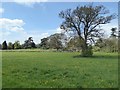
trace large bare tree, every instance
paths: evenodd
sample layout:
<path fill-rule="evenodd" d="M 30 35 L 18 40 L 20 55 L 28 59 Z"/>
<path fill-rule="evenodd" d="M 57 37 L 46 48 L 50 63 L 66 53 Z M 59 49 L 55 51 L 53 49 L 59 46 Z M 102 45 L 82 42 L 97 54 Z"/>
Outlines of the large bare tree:
<path fill-rule="evenodd" d="M 109 14 L 109 10 L 108 10 L 102 5 L 97 6 L 93 6 L 93 4 L 88 4 L 90 5 L 86 5 L 79 7 L 81 6 L 77 6 L 76 9 L 72 10 L 73 9 L 68 9 L 64 11 L 61 11 L 59 14 L 59 15 L 63 20 L 64 18 L 64 20 L 61 25 L 60 28 L 65 30 L 68 31 L 72 31 L 77 34 L 80 40 L 80 43 L 82 40 L 81 48 L 82 46 L 82 56 L 91 56 L 92 54 L 93 53 L 89 54 L 88 55 L 89 51 L 89 47 L 88 43 L 91 41 L 94 41 L 94 37 L 100 37 L 102 36 L 101 29 L 98 27 L 102 24 L 106 24 L 111 22 L 110 21 L 116 17 L 115 14 L 109 15 L 107 14 Z"/>

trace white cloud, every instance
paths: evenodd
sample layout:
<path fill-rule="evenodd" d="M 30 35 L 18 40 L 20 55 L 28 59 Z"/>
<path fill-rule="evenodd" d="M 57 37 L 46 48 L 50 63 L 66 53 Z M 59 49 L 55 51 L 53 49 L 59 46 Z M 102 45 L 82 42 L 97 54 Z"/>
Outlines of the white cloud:
<path fill-rule="evenodd" d="M 23 25 L 25 24 L 23 20 L 17 19 L 12 19 L 4 18 L 0 18 L 0 28 L 4 31 L 5 30 L 9 31 L 13 31 L 17 32 L 24 31 Z"/>
<path fill-rule="evenodd" d="M 25 40 L 29 38 L 27 37 L 33 37 L 34 41 L 37 45 L 38 42 L 39 44 L 41 39 L 49 36 L 50 34 L 48 32 L 44 32 L 41 30 L 37 31 L 39 30 L 35 31 L 37 30 L 27 31 L 25 31 L 23 27 L 25 23 L 23 20 L 17 19 L 13 19 L 1 18 L 0 21 L 0 37 L 3 39 L 1 41 L 7 40 L 9 42 L 10 41 L 14 42 L 14 41 L 18 40 L 22 43 L 24 43 Z"/>
<path fill-rule="evenodd" d="M 24 43 L 25 40 L 29 37 L 33 37 L 35 43 L 40 43 L 40 41 L 41 39 L 49 36 L 51 34 L 47 33 L 50 31 L 44 32 L 41 30 L 37 31 L 39 30 L 35 31 L 37 30 L 27 31 L 25 31 L 23 27 L 25 23 L 23 20 L 19 19 L 12 19 L 4 18 L 0 18 L 0 37 L 4 40 L 0 40 L 2 41 L 5 40 L 14 42 L 14 41 L 18 40 L 22 43 Z"/>
<path fill-rule="evenodd" d="M 34 5 L 35 3 L 46 2 L 48 1 L 46 0 L 14 0 L 12 1 L 22 5 L 30 6 L 30 7 Z"/>
<path fill-rule="evenodd" d="M 4 13 L 4 9 L 2 8 L 0 8 L 0 14 Z"/>
<path fill-rule="evenodd" d="M 12 19 L 4 18 L 0 18 L 0 38 L 2 38 L 1 42 L 4 40 L 10 41 L 14 42 L 12 41 L 18 40 L 24 37 L 24 36 L 26 32 L 24 30 L 23 25 L 25 24 L 23 20 L 17 19 Z"/>

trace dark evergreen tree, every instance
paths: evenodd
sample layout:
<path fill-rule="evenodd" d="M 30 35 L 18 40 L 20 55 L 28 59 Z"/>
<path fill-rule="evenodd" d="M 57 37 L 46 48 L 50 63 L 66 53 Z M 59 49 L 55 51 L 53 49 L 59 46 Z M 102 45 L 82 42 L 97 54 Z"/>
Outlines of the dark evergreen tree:
<path fill-rule="evenodd" d="M 2 50 L 6 50 L 7 48 L 7 42 L 5 40 L 2 44 Z"/>

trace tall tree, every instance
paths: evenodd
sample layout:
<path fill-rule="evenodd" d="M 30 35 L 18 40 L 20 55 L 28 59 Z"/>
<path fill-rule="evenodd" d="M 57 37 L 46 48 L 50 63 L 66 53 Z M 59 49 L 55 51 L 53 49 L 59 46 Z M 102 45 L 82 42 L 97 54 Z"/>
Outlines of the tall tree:
<path fill-rule="evenodd" d="M 68 31 L 72 31 L 77 34 L 80 40 L 81 42 L 82 40 L 82 46 L 81 44 L 82 52 L 82 56 L 92 56 L 92 52 L 90 55 L 89 52 L 89 43 L 90 41 L 94 41 L 94 37 L 98 37 L 98 38 L 102 36 L 101 30 L 102 29 L 98 28 L 101 24 L 105 24 L 110 23 L 111 20 L 115 18 L 115 14 L 108 16 L 105 15 L 109 13 L 109 11 L 102 5 L 98 6 L 94 6 L 91 4 L 89 5 L 85 5 L 80 7 L 78 6 L 77 5 L 76 9 L 72 10 L 73 9 L 68 9 L 64 11 L 61 11 L 59 14 L 59 16 L 63 19 L 64 19 L 63 23 L 61 24 L 60 28 L 65 30 Z"/>
<path fill-rule="evenodd" d="M 7 49 L 7 42 L 5 40 L 2 44 L 2 49 L 5 50 Z"/>

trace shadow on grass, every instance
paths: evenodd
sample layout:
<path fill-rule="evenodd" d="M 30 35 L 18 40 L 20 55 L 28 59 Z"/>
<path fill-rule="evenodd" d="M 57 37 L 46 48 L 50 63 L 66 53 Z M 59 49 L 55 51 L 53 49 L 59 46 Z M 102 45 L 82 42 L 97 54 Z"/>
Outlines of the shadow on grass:
<path fill-rule="evenodd" d="M 80 55 L 75 55 L 77 56 L 73 56 L 73 58 L 88 58 L 93 59 L 91 58 L 96 59 L 102 59 L 100 60 L 104 59 L 103 60 L 107 59 L 105 60 L 112 59 L 118 59 L 118 55 L 94 55 L 90 57 L 84 57 Z"/>

